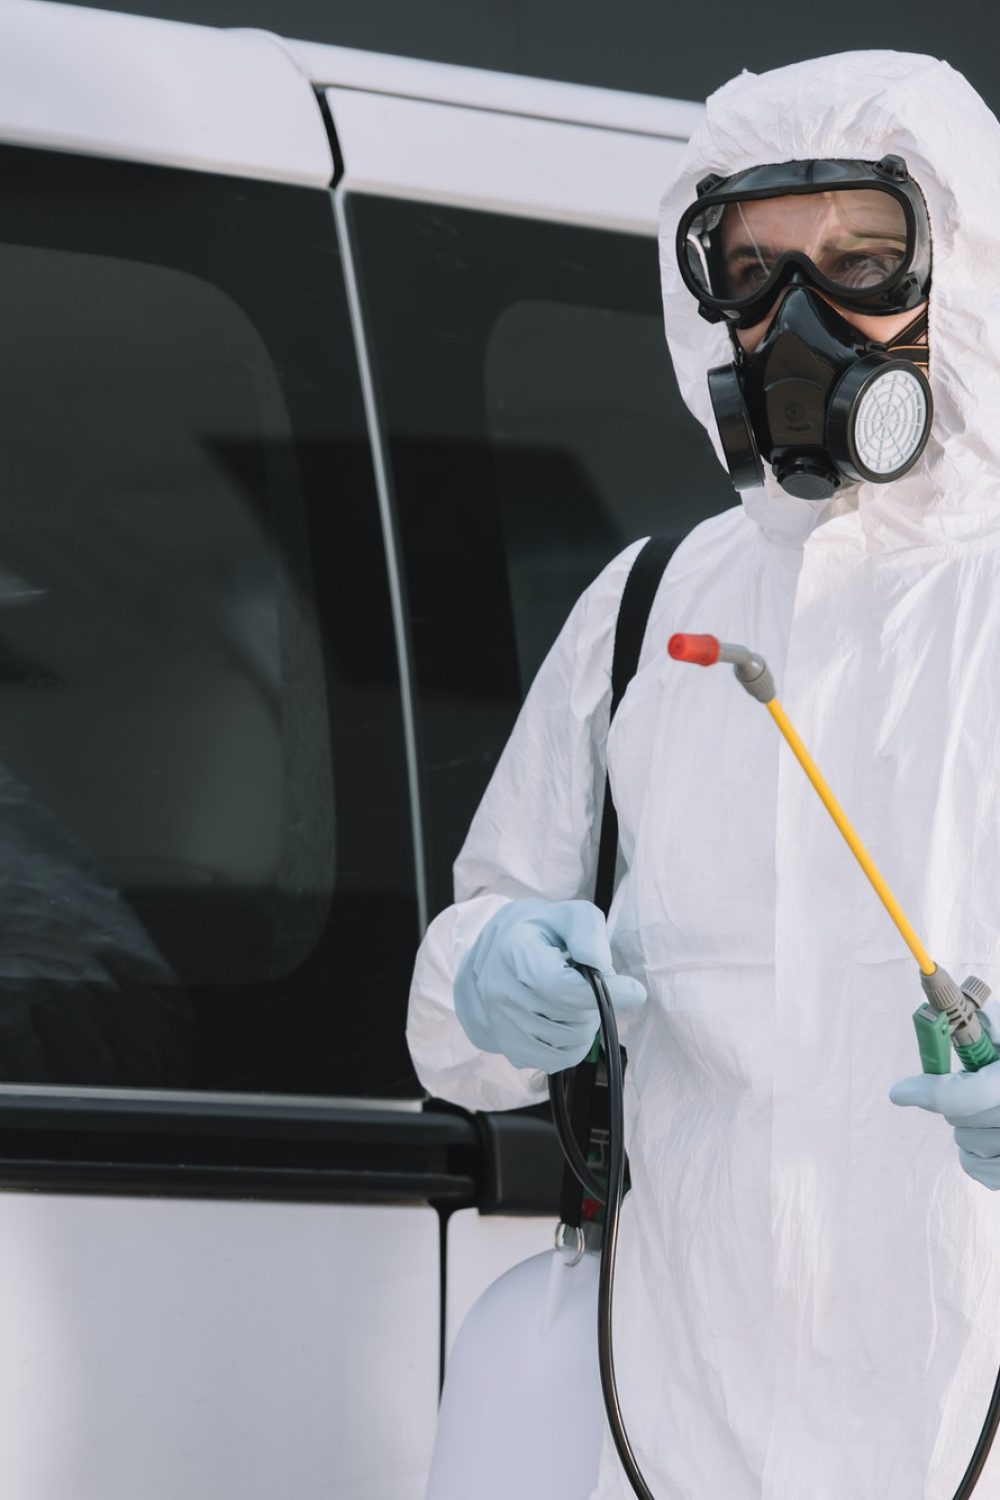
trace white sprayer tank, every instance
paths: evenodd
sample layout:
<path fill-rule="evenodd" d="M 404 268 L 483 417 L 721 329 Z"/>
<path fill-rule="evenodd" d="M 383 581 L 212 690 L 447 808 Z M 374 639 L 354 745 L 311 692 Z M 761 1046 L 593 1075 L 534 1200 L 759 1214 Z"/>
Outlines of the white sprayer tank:
<path fill-rule="evenodd" d="M 596 1484 L 605 1421 L 599 1376 L 596 1329 L 599 1256 L 591 1251 L 574 1263 L 574 1254 L 560 1249 L 537 1255 L 508 1270 L 481 1295 L 463 1322 L 448 1363 L 426 1500 L 512 1500 L 587 1499 Z"/>

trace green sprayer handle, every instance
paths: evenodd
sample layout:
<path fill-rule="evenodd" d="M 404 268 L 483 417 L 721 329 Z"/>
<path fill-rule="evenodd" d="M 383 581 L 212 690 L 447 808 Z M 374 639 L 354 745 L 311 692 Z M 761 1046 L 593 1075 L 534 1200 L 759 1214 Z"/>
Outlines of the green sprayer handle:
<path fill-rule="evenodd" d="M 931 974 L 921 972 L 921 984 L 930 1001 L 920 1006 L 913 1016 L 923 1071 L 929 1074 L 946 1074 L 951 1071 L 953 1047 L 965 1071 L 974 1072 L 996 1061 L 1000 1053 L 976 1012 L 989 995 L 989 987 L 981 980 L 972 975 L 959 987 L 944 968 L 936 966 Z"/>

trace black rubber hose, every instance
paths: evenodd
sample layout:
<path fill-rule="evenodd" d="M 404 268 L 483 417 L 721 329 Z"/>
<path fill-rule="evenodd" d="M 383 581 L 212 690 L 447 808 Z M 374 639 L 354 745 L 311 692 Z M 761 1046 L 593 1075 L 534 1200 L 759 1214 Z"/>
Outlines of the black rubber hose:
<path fill-rule="evenodd" d="M 999 1370 L 983 1427 L 971 1460 L 953 1500 L 967 1500 L 972 1494 L 980 1477 L 990 1451 L 1000 1423 L 1000 1372 Z"/>
<path fill-rule="evenodd" d="M 612 1326 L 615 1266 L 620 1214 L 624 1191 L 625 1158 L 624 1139 L 623 1074 L 617 1024 L 609 994 L 600 971 L 583 965 L 576 965 L 591 985 L 597 1003 L 607 1070 L 610 1120 L 608 1184 L 600 1267 L 598 1301 L 598 1344 L 600 1375 L 607 1419 L 619 1458 L 638 1500 L 654 1500 L 633 1452 L 621 1412 L 615 1375 Z"/>
<path fill-rule="evenodd" d="M 603 1204 L 607 1202 L 607 1190 L 592 1171 L 584 1156 L 573 1129 L 567 1102 L 565 1085 L 566 1073 L 557 1073 L 549 1077 L 549 1096 L 556 1132 L 567 1163 L 588 1196 Z"/>
<path fill-rule="evenodd" d="M 598 1341 L 600 1376 L 607 1419 L 619 1458 L 634 1492 L 640 1500 L 654 1500 L 632 1450 L 620 1408 L 614 1365 L 612 1324 L 615 1265 L 620 1214 L 624 1189 L 625 1152 L 624 1139 L 623 1075 L 616 1020 L 608 991 L 600 971 L 578 963 L 577 967 L 591 985 L 598 1008 L 608 1076 L 610 1126 L 609 1133 L 609 1169 L 598 1295 Z M 1000 1424 L 1000 1374 L 999 1370 L 986 1417 L 970 1462 L 953 1500 L 969 1500 L 980 1478 Z M 553 1083 L 562 1099 L 562 1117 L 578 1157 L 583 1160 L 568 1120 L 562 1083 L 558 1078 L 550 1080 L 550 1098 Z M 553 1110 L 561 1143 L 560 1116 L 553 1101 Z M 570 1167 L 577 1170 L 567 1152 Z"/>

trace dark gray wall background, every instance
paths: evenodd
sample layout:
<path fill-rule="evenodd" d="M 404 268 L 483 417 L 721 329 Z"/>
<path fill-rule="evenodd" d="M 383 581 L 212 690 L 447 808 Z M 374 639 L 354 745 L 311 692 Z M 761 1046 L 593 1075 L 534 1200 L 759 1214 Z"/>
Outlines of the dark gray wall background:
<path fill-rule="evenodd" d="M 662 0 L 517 0 L 129 0 L 125 3 L 103 2 L 101 8 L 221 26 L 255 26 L 307 39 L 458 64 L 697 100 L 745 66 L 753 71 L 831 52 L 871 47 L 923 52 L 947 59 L 974 84 L 994 110 L 1000 111 L 1000 8 L 975 0 L 797 0 L 781 4 Z"/>

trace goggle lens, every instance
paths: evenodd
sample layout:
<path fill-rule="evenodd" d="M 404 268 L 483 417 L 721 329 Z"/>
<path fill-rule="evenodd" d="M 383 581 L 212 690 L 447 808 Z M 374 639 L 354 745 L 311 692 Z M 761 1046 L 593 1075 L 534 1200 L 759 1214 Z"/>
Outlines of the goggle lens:
<path fill-rule="evenodd" d="M 766 286 L 782 256 L 794 251 L 806 259 L 826 282 L 857 294 L 879 291 L 908 261 L 911 251 L 906 213 L 898 198 L 877 188 L 855 188 L 742 199 L 712 204 L 693 216 L 685 237 L 684 251 L 693 282 L 709 297 L 732 303 L 752 298 Z"/>

